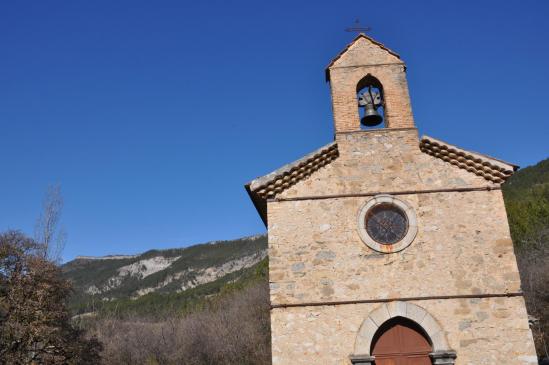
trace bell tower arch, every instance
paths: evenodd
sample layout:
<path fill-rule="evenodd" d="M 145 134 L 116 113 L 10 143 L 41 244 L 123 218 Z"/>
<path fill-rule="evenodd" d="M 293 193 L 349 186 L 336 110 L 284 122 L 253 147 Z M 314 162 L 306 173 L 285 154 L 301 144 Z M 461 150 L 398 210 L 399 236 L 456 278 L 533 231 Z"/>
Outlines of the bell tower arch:
<path fill-rule="evenodd" d="M 384 114 L 385 105 L 384 107 L 383 87 L 379 80 L 370 74 L 368 74 L 359 81 L 356 87 L 360 119 L 361 128 L 366 129 L 370 127 L 375 127 L 384 123 Z"/>
<path fill-rule="evenodd" d="M 326 79 L 330 83 L 335 129 L 335 133 L 361 131 L 361 118 L 358 106 L 360 102 L 357 92 L 364 88 L 365 81 L 374 81 L 378 84 L 376 87 L 383 90 L 382 95 L 383 121 L 385 128 L 414 128 L 414 124 L 406 76 L 406 66 L 399 55 L 365 35 L 360 33 L 326 68 Z"/>

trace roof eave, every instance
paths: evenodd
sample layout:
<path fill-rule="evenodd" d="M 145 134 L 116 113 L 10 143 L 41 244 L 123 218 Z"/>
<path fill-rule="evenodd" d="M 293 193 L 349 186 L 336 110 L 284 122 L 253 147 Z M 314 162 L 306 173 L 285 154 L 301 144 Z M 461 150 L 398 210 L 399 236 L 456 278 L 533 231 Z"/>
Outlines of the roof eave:
<path fill-rule="evenodd" d="M 266 227 L 268 223 L 267 214 L 267 204 L 269 200 L 274 198 L 283 191 L 309 176 L 338 157 L 339 153 L 336 142 L 332 142 L 320 148 L 291 163 L 285 165 L 264 176 L 255 179 L 245 184 L 245 188 Z"/>
<path fill-rule="evenodd" d="M 245 184 L 245 188 L 247 192 L 263 222 L 266 228 L 267 226 L 268 228 L 267 211 L 267 200 L 263 199 L 260 197 L 250 189 L 250 184 L 252 183 Z"/>
<path fill-rule="evenodd" d="M 494 183 L 500 184 L 506 181 L 520 166 L 480 153 L 466 150 L 438 139 L 425 135 L 420 140 L 420 148 L 423 152 L 465 169 Z"/>
<path fill-rule="evenodd" d="M 519 170 L 520 166 L 491 156 L 486 154 L 481 153 L 474 151 L 466 150 L 457 146 L 427 135 L 423 135 L 420 140 L 427 139 L 432 140 L 437 142 L 442 143 L 448 146 L 468 153 L 474 156 L 477 156 L 491 161 L 497 164 L 506 165 L 514 171 Z"/>

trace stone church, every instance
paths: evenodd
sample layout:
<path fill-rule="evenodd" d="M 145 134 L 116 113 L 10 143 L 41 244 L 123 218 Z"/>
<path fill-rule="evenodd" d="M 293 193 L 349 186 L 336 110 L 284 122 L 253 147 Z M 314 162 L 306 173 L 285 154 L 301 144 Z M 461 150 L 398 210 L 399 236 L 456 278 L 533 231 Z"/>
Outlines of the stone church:
<path fill-rule="evenodd" d="M 326 78 L 330 85 L 335 129 L 334 141 L 294 162 L 247 184 L 246 188 L 268 230 L 272 344 L 273 365 L 321 364 L 402 365 L 452 364 L 468 365 L 537 364 L 536 357 L 500 185 L 517 169 L 515 165 L 426 136 L 420 138 L 414 122 L 406 79 L 406 65 L 398 54 L 361 33 L 326 68 Z"/>

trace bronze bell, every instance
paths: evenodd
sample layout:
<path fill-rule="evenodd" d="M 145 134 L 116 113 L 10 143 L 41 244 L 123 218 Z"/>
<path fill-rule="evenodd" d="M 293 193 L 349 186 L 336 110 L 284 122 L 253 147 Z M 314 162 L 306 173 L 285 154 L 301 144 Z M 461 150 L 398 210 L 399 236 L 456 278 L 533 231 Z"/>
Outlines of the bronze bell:
<path fill-rule="evenodd" d="M 382 102 L 381 93 L 373 90 L 371 86 L 369 86 L 367 91 L 359 94 L 359 98 L 358 102 L 359 106 L 364 107 L 364 115 L 361 119 L 361 124 L 368 127 L 377 126 L 383 121 L 383 117 L 378 113 L 377 108 L 381 106 Z"/>
<path fill-rule="evenodd" d="M 362 125 L 370 127 L 379 125 L 383 120 L 382 116 L 379 114 L 373 104 L 366 104 L 364 107 L 364 115 L 361 119 L 361 123 Z"/>

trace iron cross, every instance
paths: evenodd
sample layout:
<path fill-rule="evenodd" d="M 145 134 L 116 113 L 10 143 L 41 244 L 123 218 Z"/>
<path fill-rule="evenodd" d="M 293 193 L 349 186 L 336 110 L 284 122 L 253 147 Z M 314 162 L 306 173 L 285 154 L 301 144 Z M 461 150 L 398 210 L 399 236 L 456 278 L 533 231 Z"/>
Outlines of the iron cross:
<path fill-rule="evenodd" d="M 358 18 L 355 21 L 354 26 L 345 29 L 346 32 L 359 32 L 357 33 L 367 32 L 371 30 L 371 27 L 365 26 L 361 26 L 360 21 Z"/>

